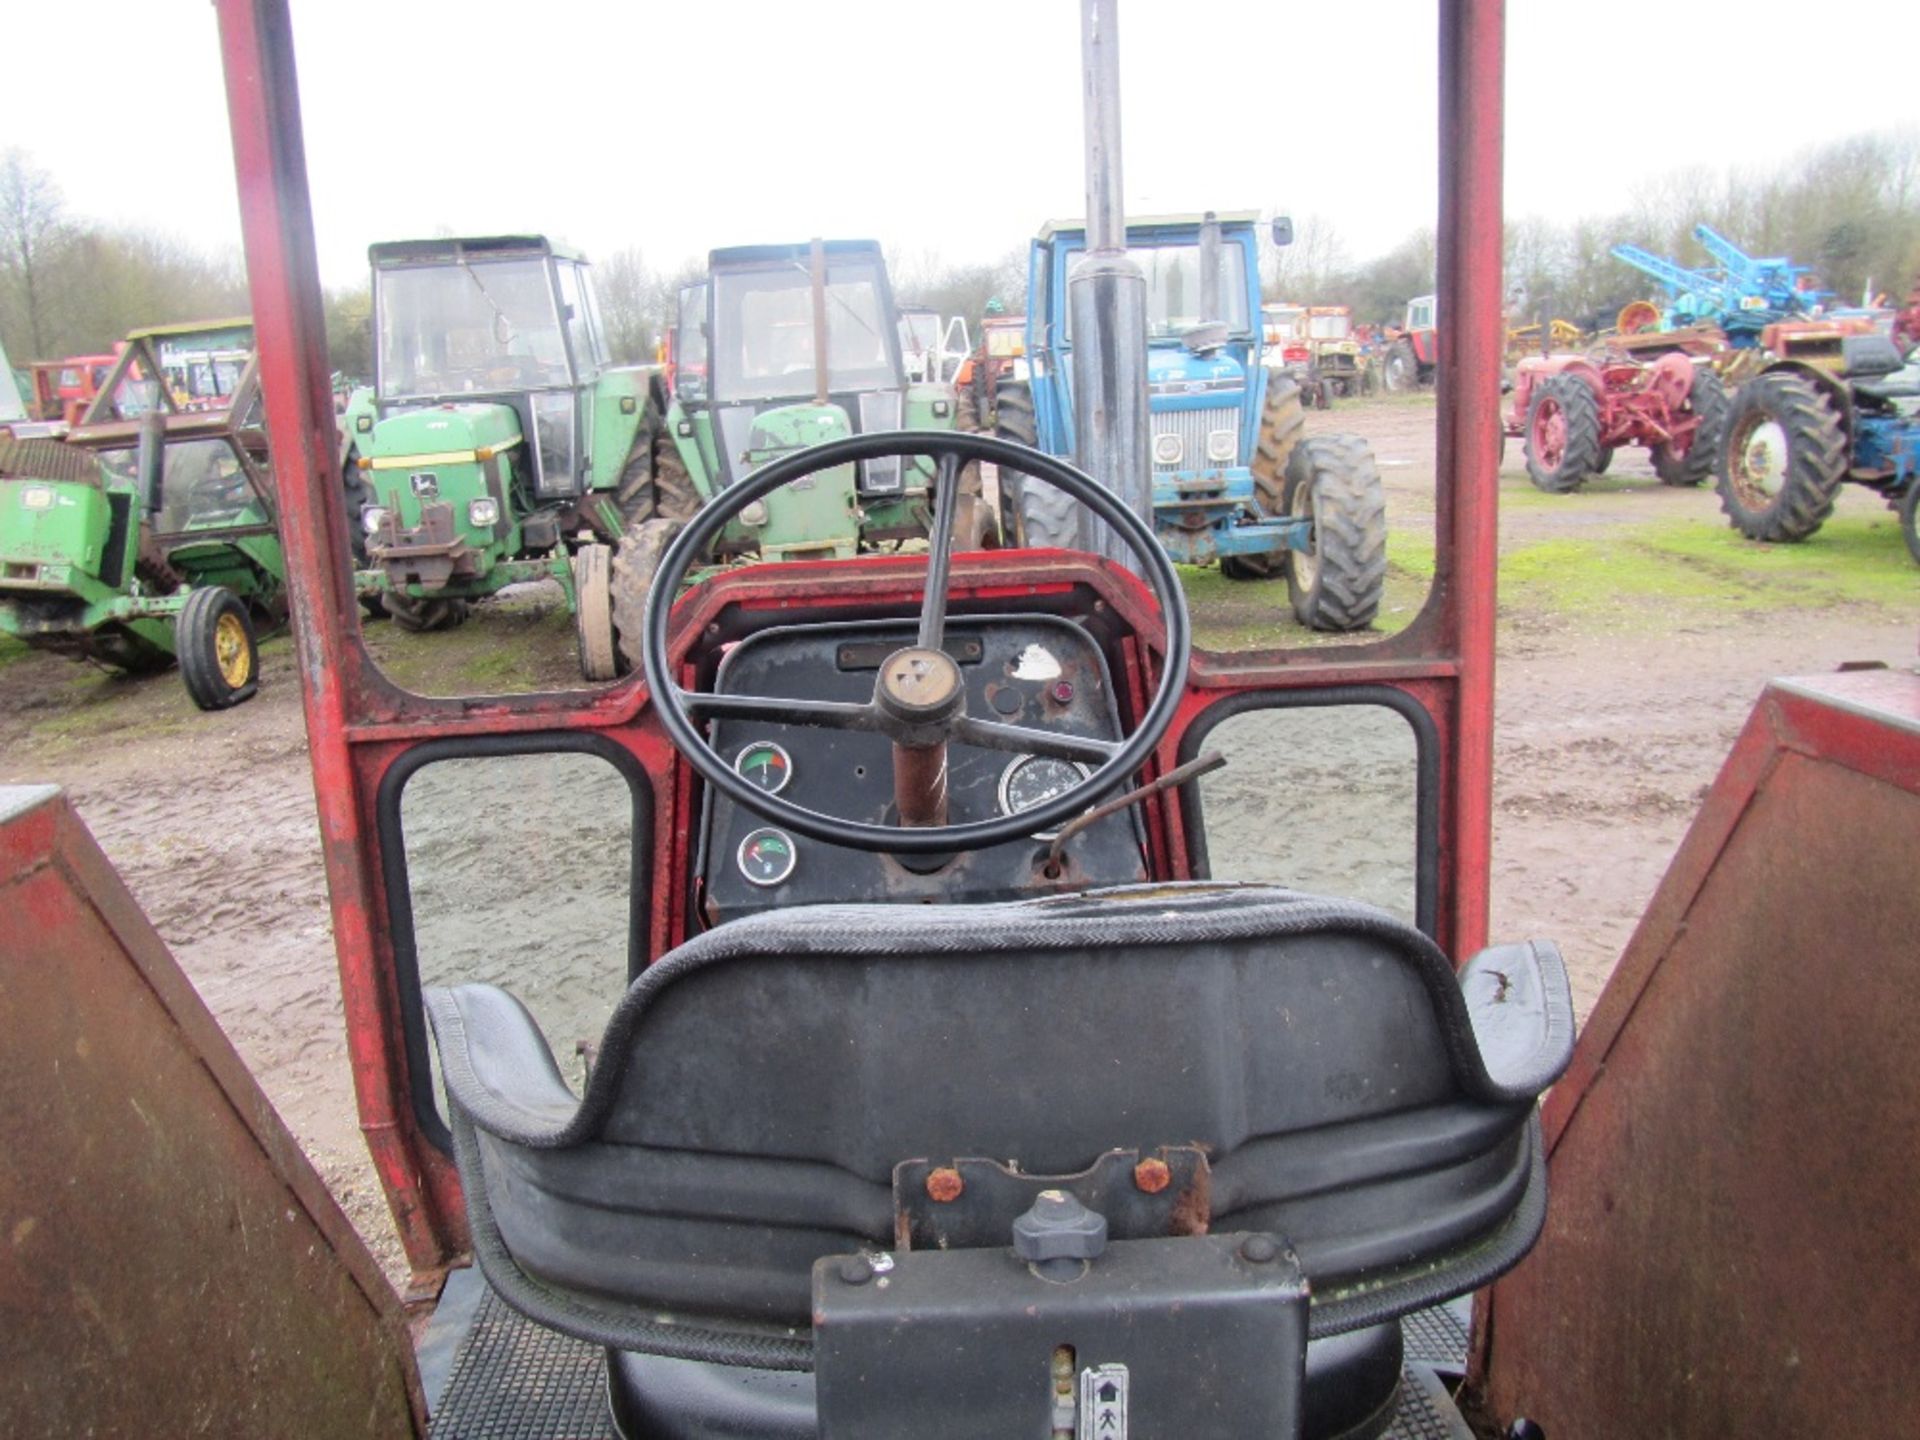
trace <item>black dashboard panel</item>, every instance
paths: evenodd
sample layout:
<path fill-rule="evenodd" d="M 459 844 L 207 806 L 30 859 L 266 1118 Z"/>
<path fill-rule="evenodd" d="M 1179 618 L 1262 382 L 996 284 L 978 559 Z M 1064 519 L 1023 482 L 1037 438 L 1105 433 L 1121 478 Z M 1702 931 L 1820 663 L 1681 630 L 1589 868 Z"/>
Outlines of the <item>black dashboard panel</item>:
<path fill-rule="evenodd" d="M 1148 879 L 1138 808 L 1105 817 L 1069 839 L 1058 877 L 1042 873 L 1048 842 L 1033 838 L 955 856 L 933 871 L 939 857 L 896 858 L 822 843 L 782 832 L 786 847 L 756 836 L 768 823 L 709 789 L 703 810 L 699 910 L 710 926 L 760 910 L 837 901 L 980 902 Z M 949 618 L 945 648 L 961 663 L 970 714 L 1007 723 L 1112 740 L 1122 739 L 1113 685 L 1101 652 L 1081 627 L 1050 615 Z M 894 822 L 890 741 L 878 734 L 730 719 L 713 722 L 713 748 L 731 764 L 745 755 L 772 775 L 781 769 L 780 756 L 755 747 L 777 745 L 789 763 L 779 796 L 822 814 L 881 824 Z M 762 631 L 739 643 L 723 660 L 714 687 L 721 693 L 863 702 L 871 699 L 878 667 L 889 654 L 915 641 L 913 622 L 885 621 L 785 627 Z M 949 749 L 949 813 L 954 824 L 1000 815 L 1003 780 L 1020 756 L 955 743 Z M 1025 771 L 1013 788 L 1038 781 Z"/>

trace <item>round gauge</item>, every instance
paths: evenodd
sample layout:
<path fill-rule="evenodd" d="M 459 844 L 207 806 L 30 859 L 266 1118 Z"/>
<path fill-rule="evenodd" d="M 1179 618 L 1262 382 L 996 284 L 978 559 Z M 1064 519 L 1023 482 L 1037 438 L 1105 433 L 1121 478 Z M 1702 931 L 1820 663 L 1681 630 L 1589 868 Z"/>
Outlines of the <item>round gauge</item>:
<path fill-rule="evenodd" d="M 768 741 L 757 741 L 748 745 L 739 753 L 734 764 L 736 773 L 767 794 L 777 794 L 785 788 L 792 776 L 792 763 L 789 755 L 780 744 Z"/>
<path fill-rule="evenodd" d="M 999 781 L 999 804 L 1002 815 L 1019 814 L 1057 797 L 1087 779 L 1092 772 L 1080 763 L 1044 756 L 1024 755 L 1016 758 L 1007 766 Z M 1037 833 L 1033 838 L 1051 840 L 1057 832 Z"/>
<path fill-rule="evenodd" d="M 740 871 L 750 883 L 763 887 L 779 886 L 792 875 L 797 859 L 797 848 L 792 838 L 778 828 L 764 827 L 749 833 L 740 845 L 737 858 Z"/>

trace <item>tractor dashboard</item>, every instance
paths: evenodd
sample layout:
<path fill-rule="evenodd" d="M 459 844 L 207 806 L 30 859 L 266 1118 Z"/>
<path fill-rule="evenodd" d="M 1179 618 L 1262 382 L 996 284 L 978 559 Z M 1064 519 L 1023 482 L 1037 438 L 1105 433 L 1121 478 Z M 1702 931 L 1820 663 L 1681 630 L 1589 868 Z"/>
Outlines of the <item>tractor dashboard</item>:
<path fill-rule="evenodd" d="M 698 911 L 708 926 L 786 906 L 839 902 L 965 903 L 1003 900 L 1147 879 L 1145 839 L 1136 808 L 1109 815 L 1068 836 L 1056 864 L 1048 862 L 1053 833 L 950 856 L 897 857 L 828 844 L 792 834 L 709 790 L 702 814 Z M 968 714 L 1013 724 L 1108 740 L 1123 734 L 1111 676 L 1100 650 L 1082 627 L 1052 615 L 951 619 L 944 646 L 961 668 Z M 891 743 L 881 734 L 728 718 L 714 723 L 712 745 L 748 782 L 823 814 L 876 824 L 894 824 Z M 781 698 L 859 702 L 871 694 L 881 661 L 914 640 L 912 622 L 878 621 L 781 627 L 757 633 L 734 648 L 718 670 L 717 692 Z M 1085 778 L 1074 762 L 990 751 L 955 742 L 948 750 L 948 803 L 954 824 L 1019 812 Z"/>

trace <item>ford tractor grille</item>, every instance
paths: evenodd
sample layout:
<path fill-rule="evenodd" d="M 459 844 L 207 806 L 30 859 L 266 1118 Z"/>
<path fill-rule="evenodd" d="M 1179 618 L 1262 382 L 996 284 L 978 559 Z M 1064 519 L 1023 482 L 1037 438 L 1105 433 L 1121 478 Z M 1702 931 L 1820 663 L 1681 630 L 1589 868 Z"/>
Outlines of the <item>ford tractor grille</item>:
<path fill-rule="evenodd" d="M 1216 408 L 1158 411 L 1151 414 L 1153 468 L 1156 472 L 1195 471 L 1220 468 L 1238 463 L 1239 410 L 1229 406 Z M 1234 451 L 1225 461 L 1208 459 L 1208 435 L 1222 431 L 1232 434 Z M 1166 436 L 1177 438 L 1179 445 L 1177 455 L 1172 453 L 1171 441 Z"/>

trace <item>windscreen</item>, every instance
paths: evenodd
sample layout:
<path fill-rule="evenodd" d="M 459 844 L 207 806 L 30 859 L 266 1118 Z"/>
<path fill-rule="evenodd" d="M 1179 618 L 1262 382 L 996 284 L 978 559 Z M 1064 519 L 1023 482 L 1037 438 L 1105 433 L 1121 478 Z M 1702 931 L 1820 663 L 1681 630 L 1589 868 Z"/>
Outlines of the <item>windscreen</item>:
<path fill-rule="evenodd" d="M 380 268 L 377 272 L 379 329 L 378 384 L 380 398 L 526 389 L 572 384 L 559 316 L 544 262 L 536 258 Z"/>
<path fill-rule="evenodd" d="M 714 277 L 714 324 L 710 342 L 713 394 L 715 401 L 754 401 L 802 396 L 813 392 L 815 362 L 810 264 L 803 259 L 767 268 L 724 272 Z M 834 393 L 903 386 L 888 334 L 879 264 L 876 259 L 837 257 L 829 261 L 826 287 L 829 387 Z"/>
<path fill-rule="evenodd" d="M 702 284 L 681 288 L 676 331 L 675 384 L 677 392 L 683 399 L 691 401 L 705 398 L 707 391 L 708 348 L 705 330 L 708 287 Z"/>
<path fill-rule="evenodd" d="M 265 525 L 272 519 L 241 462 L 227 440 L 216 438 L 170 441 L 165 448 L 158 511 L 151 523 L 156 534 L 175 534 L 195 530 Z M 130 449 L 97 452 L 110 471 L 126 481 L 136 476 L 136 452 Z"/>
<path fill-rule="evenodd" d="M 1200 248 L 1196 241 L 1129 247 L 1128 254 L 1145 273 L 1148 289 L 1148 319 L 1150 339 L 1175 338 L 1205 320 L 1224 321 L 1234 334 L 1250 330 L 1244 255 L 1239 245 L 1223 244 L 1219 247 L 1219 316 L 1202 314 Z"/>

